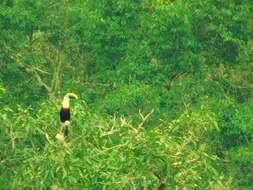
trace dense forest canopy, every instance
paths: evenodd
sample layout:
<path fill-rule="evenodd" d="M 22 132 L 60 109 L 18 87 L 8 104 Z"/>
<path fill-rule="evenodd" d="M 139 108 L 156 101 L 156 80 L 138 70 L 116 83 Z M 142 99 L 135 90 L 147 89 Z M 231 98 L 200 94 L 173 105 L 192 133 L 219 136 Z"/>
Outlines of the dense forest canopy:
<path fill-rule="evenodd" d="M 253 189 L 253 20 L 253 0 L 57 0 L 0 0 L 0 185 L 0 189 L 120 189 L 152 190 L 177 189 Z M 71 103 L 72 120 L 70 126 L 70 135 L 64 143 L 58 142 L 55 136 L 61 127 L 58 114 L 62 97 L 68 92 L 75 92 L 80 99 Z"/>

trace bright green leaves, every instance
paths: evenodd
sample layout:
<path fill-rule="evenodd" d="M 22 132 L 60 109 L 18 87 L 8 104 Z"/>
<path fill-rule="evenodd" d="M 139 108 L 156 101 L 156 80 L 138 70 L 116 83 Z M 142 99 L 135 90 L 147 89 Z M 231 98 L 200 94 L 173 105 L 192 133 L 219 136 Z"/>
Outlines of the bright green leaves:
<path fill-rule="evenodd" d="M 98 102 L 97 105 L 102 111 L 111 114 L 125 115 L 125 116 L 129 115 L 130 116 L 136 115 L 139 111 L 147 113 L 151 111 L 153 109 L 155 109 L 156 115 L 158 111 L 159 113 L 159 106 L 160 101 L 159 96 L 159 90 L 148 85 L 143 84 L 139 84 L 125 85 L 119 86 L 116 90 L 109 93 L 107 95 L 103 100 L 102 102 Z"/>
<path fill-rule="evenodd" d="M 201 48 L 198 50 L 203 52 L 207 58 L 206 62 L 210 64 L 224 62 L 228 64 L 236 63 L 239 60 L 241 52 L 244 51 L 243 47 L 247 41 L 249 34 L 246 29 L 248 24 L 250 15 L 249 10 L 249 6 L 247 2 L 237 5 L 233 1 L 231 2 L 222 3 L 210 0 L 204 3 L 200 1 L 193 1 L 189 4 L 193 13 L 193 23 L 196 23 L 193 26 L 195 35 Z"/>
<path fill-rule="evenodd" d="M 38 188 L 67 188 L 71 187 L 75 189 L 85 188 L 90 189 L 137 189 L 141 188 L 154 189 L 164 184 L 166 188 L 179 189 L 211 189 L 213 185 L 217 184 L 218 179 L 222 185 L 227 179 L 220 180 L 220 172 L 215 163 L 219 160 L 212 151 L 213 147 L 208 137 L 211 134 L 218 132 L 217 125 L 214 114 L 204 107 L 197 111 L 190 112 L 186 111 L 181 116 L 174 120 L 169 122 L 165 122 L 153 129 L 147 130 L 141 125 L 133 125 L 133 123 L 124 117 L 106 118 L 103 119 L 99 116 L 90 113 L 86 105 L 80 104 L 73 105 L 73 120 L 70 127 L 70 136 L 69 141 L 63 144 L 55 141 L 55 135 L 60 128 L 53 113 L 56 111 L 51 104 L 50 111 L 46 105 L 42 105 L 41 109 L 35 117 L 20 112 L 20 116 L 24 115 L 26 118 L 19 118 L 18 124 L 23 123 L 19 128 L 15 128 L 13 132 L 16 137 L 15 155 L 22 155 L 22 157 L 15 157 L 19 161 L 13 166 L 18 173 L 10 172 L 11 176 L 10 181 L 13 188 L 18 186 L 22 189 L 27 187 Z"/>
<path fill-rule="evenodd" d="M 59 189 L 160 189 L 165 185 L 167 189 L 225 189 L 236 184 L 242 188 L 252 182 L 250 147 L 252 143 L 252 100 L 253 96 L 252 57 L 252 1 L 182 0 L 84 0 L 59 0 L 1 0 L 0 10 L 0 117 L 4 126 L 0 130 L 0 167 L 0 173 L 5 173 L 0 180 L 0 184 L 7 184 L 10 188 Z M 72 108 L 73 118 L 71 128 L 70 145 L 64 146 L 53 141 L 58 130 L 58 109 L 52 104 L 45 101 L 48 97 L 55 102 L 67 91 L 76 91 L 82 99 Z M 232 174 L 225 171 L 232 169 Z"/>

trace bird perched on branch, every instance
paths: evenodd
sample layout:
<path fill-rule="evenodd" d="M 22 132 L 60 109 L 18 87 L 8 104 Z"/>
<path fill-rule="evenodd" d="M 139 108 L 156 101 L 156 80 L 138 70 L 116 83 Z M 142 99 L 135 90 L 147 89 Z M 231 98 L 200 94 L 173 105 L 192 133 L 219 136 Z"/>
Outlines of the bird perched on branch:
<path fill-rule="evenodd" d="M 67 93 L 64 97 L 62 103 L 60 111 L 60 120 L 62 123 L 62 127 L 61 132 L 56 135 L 56 137 L 59 141 L 60 140 L 64 141 L 65 139 L 68 135 L 68 127 L 70 123 L 71 114 L 70 113 L 70 99 L 78 99 L 78 96 L 76 94 L 72 93 Z"/>

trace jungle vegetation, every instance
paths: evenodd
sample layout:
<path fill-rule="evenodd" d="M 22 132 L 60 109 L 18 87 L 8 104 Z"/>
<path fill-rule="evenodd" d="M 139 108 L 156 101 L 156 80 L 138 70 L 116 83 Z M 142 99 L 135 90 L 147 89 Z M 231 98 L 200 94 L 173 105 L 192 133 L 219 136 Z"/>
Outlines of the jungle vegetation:
<path fill-rule="evenodd" d="M 253 22 L 253 0 L 57 0 L 0 0 L 0 189 L 41 189 L 134 190 L 231 190 L 253 190 Z M 62 97 L 70 91 L 79 95 L 79 100 L 70 103 L 72 117 L 69 136 L 65 143 L 58 142 L 55 136 L 60 129 L 59 112 Z"/>

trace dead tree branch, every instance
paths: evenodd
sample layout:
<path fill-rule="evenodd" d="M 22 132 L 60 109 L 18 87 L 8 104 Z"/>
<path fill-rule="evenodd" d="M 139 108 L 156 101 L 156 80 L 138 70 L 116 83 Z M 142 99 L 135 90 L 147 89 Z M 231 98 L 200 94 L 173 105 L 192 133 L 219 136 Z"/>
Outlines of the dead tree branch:
<path fill-rule="evenodd" d="M 140 111 L 139 109 L 139 114 L 141 117 L 142 121 L 138 126 L 138 128 L 142 127 L 148 118 L 151 116 L 154 111 L 154 109 L 152 109 L 145 117 Z"/>

